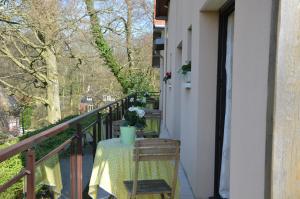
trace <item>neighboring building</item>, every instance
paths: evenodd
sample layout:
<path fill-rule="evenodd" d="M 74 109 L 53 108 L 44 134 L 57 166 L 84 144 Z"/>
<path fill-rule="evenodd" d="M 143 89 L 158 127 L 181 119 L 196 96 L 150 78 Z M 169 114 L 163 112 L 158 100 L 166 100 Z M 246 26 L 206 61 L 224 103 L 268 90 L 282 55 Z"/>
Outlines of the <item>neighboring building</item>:
<path fill-rule="evenodd" d="M 88 96 L 85 96 L 81 98 L 79 110 L 81 114 L 82 113 L 88 112 L 94 109 L 94 105 L 93 98 Z"/>
<path fill-rule="evenodd" d="M 163 124 L 170 137 L 181 140 L 181 162 L 187 175 L 195 196 L 200 199 L 217 198 L 244 199 L 260 199 L 269 198 L 280 199 L 300 199 L 300 193 L 300 105 L 300 5 L 299 0 L 280 1 L 272 0 L 156 0 L 154 27 L 154 47 L 153 66 L 161 66 L 161 108 L 163 112 Z M 185 77 L 179 71 L 181 66 L 191 60 L 191 77 L 188 85 Z M 171 72 L 172 76 L 166 83 L 162 81 L 166 72 Z M 155 28 L 160 24 L 157 20 L 165 20 L 165 29 Z"/>
<path fill-rule="evenodd" d="M 3 133 L 8 133 L 13 136 L 17 136 L 20 135 L 21 131 L 20 124 L 20 112 L 18 108 L 18 104 L 15 98 L 11 96 L 6 95 L 3 90 L 3 89 L 0 88 L 0 131 L 5 132 Z"/>
<path fill-rule="evenodd" d="M 110 95 L 103 95 L 102 98 L 103 102 L 108 103 L 116 101 L 116 99 Z"/>

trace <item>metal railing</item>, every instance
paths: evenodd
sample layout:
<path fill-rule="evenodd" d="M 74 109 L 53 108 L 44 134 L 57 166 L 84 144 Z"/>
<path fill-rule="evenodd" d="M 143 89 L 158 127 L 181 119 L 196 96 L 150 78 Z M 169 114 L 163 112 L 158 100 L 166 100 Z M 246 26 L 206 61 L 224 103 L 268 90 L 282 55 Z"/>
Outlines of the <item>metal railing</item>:
<path fill-rule="evenodd" d="M 5 190 L 13 185 L 24 177 L 26 177 L 26 198 L 35 199 L 35 170 L 38 165 L 56 155 L 67 147 L 70 147 L 70 181 L 71 189 L 70 187 L 71 198 L 82 199 L 83 188 L 82 181 L 82 167 L 83 145 L 82 141 L 83 137 L 91 128 L 93 140 L 92 144 L 93 148 L 93 156 L 95 154 L 97 143 L 102 139 L 108 139 L 112 138 L 112 122 L 115 120 L 120 120 L 124 114 L 126 109 L 130 106 L 130 97 L 136 98 L 138 94 L 131 94 L 119 100 L 96 109 L 76 117 L 28 138 L 0 151 L 0 163 L 18 154 L 25 152 L 26 166 L 15 176 L 5 183 L 0 186 L 0 193 L 5 191 Z M 52 138 L 62 132 L 71 127 L 76 129 L 73 135 L 67 139 L 60 145 L 44 156 L 40 159 L 36 161 L 36 155 L 35 146 L 50 138 Z M 84 126 L 79 122 L 91 117 L 95 117 L 92 122 L 85 126 Z M 105 124 L 105 136 L 103 133 L 103 124 Z M 155 93 L 150 93 L 150 95 L 155 95 Z"/>

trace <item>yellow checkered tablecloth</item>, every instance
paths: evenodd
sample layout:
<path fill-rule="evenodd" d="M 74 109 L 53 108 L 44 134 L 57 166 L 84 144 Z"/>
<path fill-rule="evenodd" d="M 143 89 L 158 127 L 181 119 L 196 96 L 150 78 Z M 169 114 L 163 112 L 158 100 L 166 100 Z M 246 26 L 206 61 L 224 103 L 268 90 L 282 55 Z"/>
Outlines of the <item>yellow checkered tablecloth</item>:
<path fill-rule="evenodd" d="M 98 186 L 102 188 L 109 193 L 113 195 L 118 199 L 129 199 L 128 194 L 122 181 L 128 180 L 132 180 L 134 170 L 133 153 L 134 145 L 126 145 L 121 143 L 119 138 L 115 138 L 113 139 L 107 140 L 99 142 L 98 144 L 91 177 L 89 187 L 89 195 L 94 199 L 98 198 L 97 197 Z M 173 178 L 173 170 L 174 166 L 171 161 L 154 161 L 152 162 L 141 162 L 139 169 L 139 179 L 162 179 L 166 180 L 170 185 Z M 160 198 L 160 196 L 142 196 L 136 197 L 139 199 L 151 199 Z M 176 190 L 176 198 L 179 198 L 179 178 L 178 180 Z"/>

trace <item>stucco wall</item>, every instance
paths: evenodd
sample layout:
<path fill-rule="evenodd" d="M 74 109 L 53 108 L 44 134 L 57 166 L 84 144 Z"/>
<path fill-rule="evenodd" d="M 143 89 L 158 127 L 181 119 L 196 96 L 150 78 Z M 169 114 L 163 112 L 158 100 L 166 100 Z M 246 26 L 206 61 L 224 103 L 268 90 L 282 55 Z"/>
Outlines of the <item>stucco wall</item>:
<path fill-rule="evenodd" d="M 183 165 L 196 197 L 206 199 L 213 195 L 214 183 L 214 159 L 216 104 L 217 70 L 218 52 L 218 11 L 211 11 L 220 7 L 215 0 L 211 6 L 204 0 L 172 0 L 169 7 L 168 36 L 168 45 L 166 49 L 167 59 L 165 69 L 172 72 L 171 88 L 165 85 L 166 100 L 164 105 L 166 111 L 165 124 L 171 135 L 176 138 L 180 135 L 182 145 L 181 158 Z M 231 183 L 231 199 L 246 199 L 251 198 L 264 199 L 265 146 L 266 140 L 266 119 L 269 57 L 269 41 L 271 17 L 271 0 L 237 0 L 236 4 L 233 73 L 233 95 L 232 130 Z M 192 25 L 192 89 L 187 89 L 183 87 L 182 79 L 177 72 L 178 62 L 178 45 L 182 40 L 182 60 L 183 64 L 188 58 L 187 51 L 188 29 Z M 209 7 L 209 11 L 204 10 Z"/>
<path fill-rule="evenodd" d="M 269 54 L 271 18 L 271 0 L 250 0 L 241 0 L 236 1 L 235 20 L 233 74 L 232 124 L 231 139 L 231 166 L 230 170 L 231 174 L 230 181 L 231 192 L 230 195 L 232 199 L 236 199 L 240 198 L 247 199 L 253 198 L 260 199 L 264 199 L 265 156 L 266 130 L 266 122 L 268 83 Z"/>
<path fill-rule="evenodd" d="M 214 139 L 216 100 L 216 87 L 218 28 L 218 13 L 200 13 L 200 5 L 198 1 L 172 1 L 170 7 L 168 26 L 168 45 L 166 49 L 168 59 L 165 67 L 167 71 L 172 71 L 172 80 L 165 87 L 164 91 L 166 94 L 166 102 L 165 106 L 166 112 L 165 124 L 170 134 L 175 138 L 180 138 L 182 143 L 182 150 L 181 159 L 190 182 L 196 195 L 200 198 L 206 198 L 213 195 L 214 148 Z M 192 57 L 192 88 L 188 89 L 184 88 L 182 75 L 177 72 L 179 67 L 188 60 L 188 29 L 192 26 Z M 182 51 L 178 48 L 182 42 Z M 201 98 L 199 93 L 205 93 Z M 203 35 L 201 40 L 200 38 L 201 33 Z"/>
<path fill-rule="evenodd" d="M 300 198 L 300 113 L 300 57 L 300 2 L 297 0 L 291 0 L 287 1 L 281 1 L 280 6 L 280 17 L 278 27 L 279 26 L 276 70 L 275 108 L 274 121 L 274 130 L 273 159 L 272 178 L 273 176 L 272 191 L 272 198 L 277 199 L 287 198 L 290 199 L 296 199 Z"/>

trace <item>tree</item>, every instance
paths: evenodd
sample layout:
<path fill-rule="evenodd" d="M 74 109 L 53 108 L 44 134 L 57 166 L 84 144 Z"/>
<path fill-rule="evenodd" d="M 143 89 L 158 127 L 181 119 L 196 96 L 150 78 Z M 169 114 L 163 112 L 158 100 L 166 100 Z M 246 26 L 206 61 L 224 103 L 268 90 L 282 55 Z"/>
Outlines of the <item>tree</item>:
<path fill-rule="evenodd" d="M 16 67 L 19 75 L 23 81 L 14 82 L 12 78 L 0 78 L 0 83 L 14 95 L 24 102 L 29 103 L 38 102 L 47 107 L 47 119 L 49 123 L 54 123 L 61 119 L 58 74 L 56 51 L 57 51 L 57 42 L 60 38 L 61 30 L 57 20 L 59 17 L 59 8 L 58 1 L 48 0 L 45 1 L 34 0 L 30 1 L 25 1 L 17 2 L 13 1 L 0 5 L 6 9 L 0 15 L 0 55 L 9 62 L 12 66 Z M 45 94 L 37 94 L 26 88 L 32 88 L 45 90 Z M 14 77 L 18 74 L 12 74 L 7 77 Z"/>
<path fill-rule="evenodd" d="M 105 60 L 105 64 L 109 67 L 123 88 L 124 93 L 136 91 L 154 90 L 153 84 L 151 83 L 153 75 L 148 74 L 153 72 L 153 68 L 151 66 L 151 60 L 145 68 L 140 65 L 136 65 L 140 59 L 134 56 L 139 49 L 134 44 L 137 40 L 134 39 L 133 32 L 138 26 L 142 31 L 141 22 L 149 19 L 147 14 L 144 20 L 142 13 L 150 11 L 145 6 L 148 2 L 144 0 L 139 0 L 134 2 L 131 0 L 120 0 L 104 1 L 108 6 L 104 6 L 97 10 L 94 7 L 94 0 L 85 0 L 86 6 L 90 19 L 90 25 L 96 45 L 101 57 Z M 126 56 L 126 61 L 125 63 L 122 55 L 124 46 L 125 46 Z M 136 35 L 143 34 L 143 31 L 137 32 Z M 101 23 L 99 16 L 103 17 L 102 21 L 106 21 Z M 135 19 L 140 24 L 134 24 Z M 109 12 L 103 12 L 103 10 L 109 10 Z M 150 54 L 151 50 L 146 53 Z M 152 41 L 150 41 L 151 46 Z"/>
<path fill-rule="evenodd" d="M 124 25 L 125 26 L 126 42 L 127 51 L 128 65 L 131 68 L 133 65 L 133 54 L 132 37 L 132 10 L 133 12 L 132 4 L 132 0 L 125 0 L 127 7 L 127 19 Z"/>
<path fill-rule="evenodd" d="M 85 0 L 85 2 L 88 14 L 90 18 L 90 23 L 91 29 L 95 42 L 97 48 L 106 65 L 111 69 L 111 71 L 114 75 L 122 87 L 125 94 L 126 93 L 127 93 L 129 88 L 131 87 L 129 82 L 127 80 L 125 75 L 121 72 L 122 68 L 120 64 L 119 64 L 114 56 L 112 51 L 109 45 L 106 41 L 103 34 L 97 14 L 96 10 L 94 8 L 94 0 Z"/>

